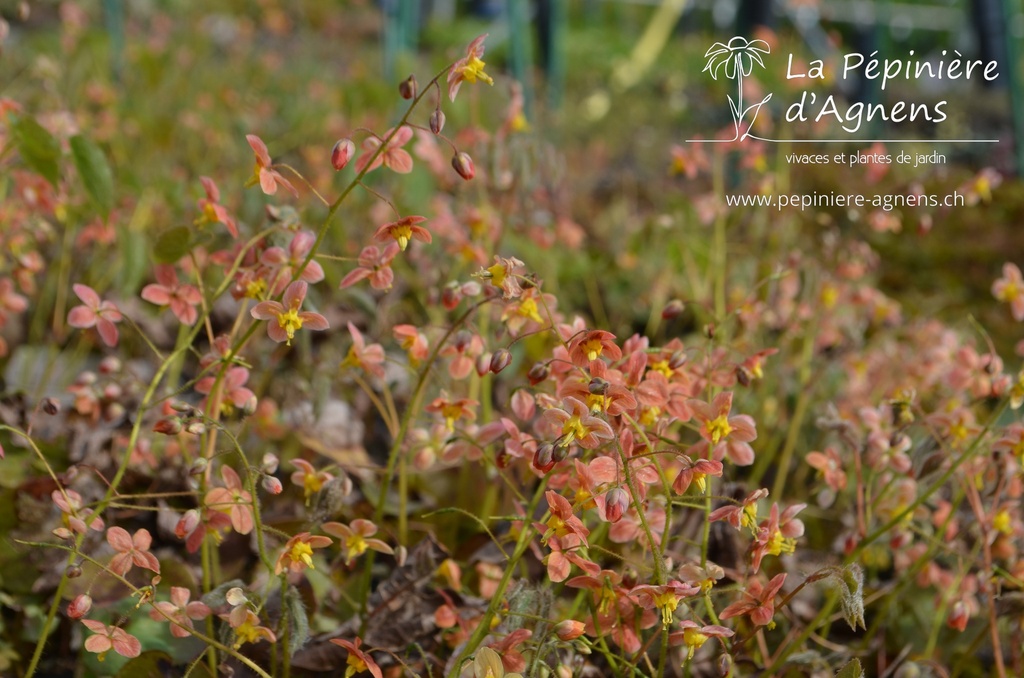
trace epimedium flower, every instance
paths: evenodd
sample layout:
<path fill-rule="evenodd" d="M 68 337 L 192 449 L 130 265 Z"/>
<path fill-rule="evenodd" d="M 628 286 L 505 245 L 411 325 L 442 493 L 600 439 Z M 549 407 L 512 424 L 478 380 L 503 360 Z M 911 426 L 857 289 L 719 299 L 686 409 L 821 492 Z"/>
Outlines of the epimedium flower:
<path fill-rule="evenodd" d="M 813 451 L 805 455 L 805 461 L 813 468 L 820 472 L 828 486 L 834 491 L 840 491 L 846 488 L 847 482 L 847 477 L 842 464 L 842 460 L 837 450 L 831 446 L 827 446 L 823 452 Z"/>
<path fill-rule="evenodd" d="M 663 626 L 667 628 L 672 624 L 674 613 L 681 599 L 695 595 L 700 592 L 700 588 L 676 580 L 663 585 L 641 585 L 634 587 L 630 593 L 634 596 L 645 609 L 657 608 L 661 613 Z"/>
<path fill-rule="evenodd" d="M 470 421 L 475 421 L 476 414 L 473 408 L 479 404 L 476 400 L 461 398 L 451 399 L 446 392 L 442 391 L 440 395 L 424 408 L 426 412 L 439 413 L 444 419 L 449 432 L 454 431 L 455 422 L 464 418 Z"/>
<path fill-rule="evenodd" d="M 1009 304 L 1014 319 L 1018 321 L 1024 321 L 1024 279 L 1019 268 L 1016 264 L 1008 262 L 1003 265 L 1003 276 L 995 281 L 992 286 L 992 293 L 998 300 Z"/>
<path fill-rule="evenodd" d="M 687 403 L 693 414 L 693 418 L 701 423 L 700 434 L 703 440 L 691 449 L 695 456 L 705 456 L 709 445 L 714 458 L 721 460 L 725 455 L 737 465 L 750 465 L 754 459 L 754 451 L 748 443 L 757 438 L 756 425 L 752 417 L 745 415 L 729 416 L 734 394 L 730 391 L 724 391 L 715 396 L 710 404 L 697 399 L 691 399 Z"/>
<path fill-rule="evenodd" d="M 370 655 L 361 649 L 362 640 L 357 637 L 354 643 L 344 639 L 333 638 L 329 641 L 348 650 L 347 666 L 345 676 L 345 678 L 350 678 L 356 674 L 368 671 L 375 678 L 382 678 L 382 672 L 380 668 Z"/>
<path fill-rule="evenodd" d="M 104 522 L 100 516 L 95 514 L 91 509 L 83 508 L 84 504 L 82 496 L 76 491 L 69 489 L 62 490 L 55 490 L 50 494 L 54 504 L 61 510 L 63 523 L 76 533 L 85 534 L 90 528 L 99 531 L 104 529 Z"/>
<path fill-rule="evenodd" d="M 299 469 L 291 474 L 291 482 L 303 488 L 306 505 L 308 505 L 311 497 L 322 489 L 323 485 L 335 477 L 330 473 L 325 471 L 317 471 L 311 463 L 303 459 L 294 459 L 292 464 Z"/>
<path fill-rule="evenodd" d="M 507 673 L 502 662 L 501 656 L 494 650 L 489 647 L 482 647 L 477 650 L 473 663 L 473 674 L 474 678 L 522 678 L 522 674 L 517 672 L 513 673 Z"/>
<path fill-rule="evenodd" d="M 574 535 L 586 546 L 589 532 L 580 519 L 573 512 L 572 506 L 567 499 L 556 492 L 548 489 L 545 494 L 549 508 L 550 516 L 546 523 L 548 536 L 553 535 L 561 539 L 570 535 Z"/>
<path fill-rule="evenodd" d="M 603 356 L 614 362 L 622 358 L 622 351 L 615 343 L 615 336 L 609 332 L 602 330 L 591 330 L 579 334 L 569 342 L 569 355 L 574 365 L 583 367 Z"/>
<path fill-rule="evenodd" d="M 494 264 L 478 272 L 476 276 L 490 282 L 493 286 L 502 290 L 503 299 L 507 300 L 518 298 L 523 291 L 518 279 L 525 264 L 515 257 L 501 257 L 494 254 Z"/>
<path fill-rule="evenodd" d="M 385 242 L 392 240 L 398 243 L 401 250 L 405 251 L 411 239 L 415 239 L 428 244 L 432 242 L 432 237 L 429 231 L 418 224 L 427 220 L 423 216 L 406 216 L 396 221 L 384 224 L 378 227 L 373 237 L 374 241 Z"/>
<path fill-rule="evenodd" d="M 723 620 L 734 617 L 748 615 L 754 624 L 760 626 L 766 626 L 771 630 L 775 625 L 773 621 L 775 608 L 774 600 L 784 584 L 787 574 L 781 573 L 770 580 L 766 587 L 757 578 L 749 581 L 746 588 L 743 592 L 743 599 L 728 606 L 719 614 L 719 618 Z"/>
<path fill-rule="evenodd" d="M 355 168 L 357 173 L 372 171 L 382 165 L 400 174 L 407 174 L 413 170 L 413 160 L 409 153 L 402 148 L 413 136 L 412 128 L 404 125 L 396 131 L 392 128 L 381 137 L 374 135 L 365 139 L 362 144 L 364 151 L 357 161 Z M 386 146 L 377 154 L 378 149 L 384 144 L 387 139 Z"/>
<path fill-rule="evenodd" d="M 247 188 L 258 183 L 265 194 L 272 195 L 276 193 L 279 186 L 283 187 L 297 197 L 298 193 L 294 186 L 277 171 L 272 168 L 272 161 L 265 143 L 257 136 L 249 134 L 245 137 L 255 154 L 256 162 L 253 175 L 246 184 Z"/>
<path fill-rule="evenodd" d="M 299 280 L 291 283 L 286 289 L 282 299 L 283 303 L 275 301 L 262 301 L 251 309 L 252 318 L 268 321 L 268 336 L 276 342 L 286 342 L 289 347 L 296 331 L 305 327 L 310 330 L 319 331 L 329 329 L 329 324 L 325 317 L 318 313 L 307 311 L 299 312 L 309 287 L 305 281 Z"/>
<path fill-rule="evenodd" d="M 394 258 L 401 251 L 398 242 L 390 242 L 382 249 L 372 245 L 363 248 L 358 258 L 359 266 L 344 277 L 339 287 L 343 289 L 368 278 L 372 289 L 388 290 L 392 287 L 394 279 L 394 273 L 390 265 Z"/>
<path fill-rule="evenodd" d="M 315 569 L 312 560 L 313 549 L 324 548 L 334 543 L 329 537 L 312 535 L 308 532 L 302 532 L 289 539 L 275 565 L 275 574 L 281 574 L 286 568 L 292 572 L 300 572 L 306 568 Z"/>
<path fill-rule="evenodd" d="M 585 403 L 576 398 L 570 396 L 563 399 L 561 408 L 553 407 L 545 411 L 542 416 L 543 420 L 559 429 L 561 434 L 555 444 L 561 447 L 565 447 L 575 442 L 585 449 L 594 449 L 600 446 L 604 440 L 610 440 L 614 438 L 614 433 L 608 422 L 593 414 Z"/>
<path fill-rule="evenodd" d="M 155 267 L 156 283 L 145 286 L 141 293 L 142 299 L 160 306 L 169 306 L 173 314 L 184 324 L 190 326 L 194 324 L 198 318 L 198 311 L 196 307 L 202 300 L 202 296 L 198 289 L 192 285 L 179 283 L 177 273 L 172 265 L 160 264 Z"/>
<path fill-rule="evenodd" d="M 126 575 L 131 569 L 133 565 L 148 569 L 158 574 L 160 573 L 160 564 L 156 557 L 148 551 L 153 541 L 151 535 L 146 529 L 139 529 L 134 535 L 130 535 L 125 529 L 115 526 L 107 530 L 107 540 L 117 553 L 112 559 L 109 566 L 111 571 L 122 576 Z"/>
<path fill-rule="evenodd" d="M 98 659 L 103 662 L 107 653 L 111 650 L 127 658 L 134 658 L 141 654 L 141 642 L 134 636 L 119 627 L 108 626 L 98 621 L 90 619 L 82 619 L 81 622 L 91 631 L 95 634 L 86 639 L 84 643 L 84 649 L 98 654 Z"/>
<path fill-rule="evenodd" d="M 220 204 L 220 192 L 213 179 L 204 176 L 199 179 L 203 186 L 206 197 L 199 200 L 197 204 L 201 215 L 195 219 L 195 225 L 200 226 L 210 223 L 221 223 L 226 227 L 233 238 L 237 238 L 239 234 L 236 222 L 224 206 Z"/>
<path fill-rule="evenodd" d="M 334 522 L 329 522 L 322 525 L 323 530 L 341 540 L 342 549 L 346 559 L 346 565 L 350 565 L 358 557 L 365 553 L 368 548 L 381 553 L 392 554 L 394 550 L 382 540 L 370 538 L 377 532 L 377 526 L 371 521 L 363 519 L 354 519 L 350 525 Z"/>
<path fill-rule="evenodd" d="M 493 86 L 493 79 L 484 72 L 485 63 L 481 59 L 485 52 L 484 41 L 489 34 L 481 34 L 470 43 L 464 56 L 453 64 L 447 78 L 449 96 L 451 101 L 454 100 L 463 82 L 475 83 L 479 80 Z"/>
<path fill-rule="evenodd" d="M 426 359 L 429 353 L 429 343 L 427 337 L 414 326 L 407 324 L 396 325 L 393 329 L 393 334 L 403 350 L 407 351 L 410 362 L 415 368 L 422 360 Z"/>
<path fill-rule="evenodd" d="M 235 641 L 232 647 L 237 650 L 245 643 L 257 643 L 262 639 L 272 643 L 276 642 L 276 636 L 272 630 L 261 625 L 259 616 L 254 612 L 243 607 L 237 607 L 239 614 L 221 615 L 221 618 L 229 622 L 235 633 Z"/>
<path fill-rule="evenodd" d="M 221 477 L 226 487 L 212 488 L 207 492 L 204 503 L 209 509 L 226 514 L 230 518 L 233 529 L 240 534 L 249 534 L 254 526 L 254 520 L 252 512 L 252 496 L 243 486 L 241 479 L 235 470 L 226 465 L 221 465 Z"/>
<path fill-rule="evenodd" d="M 200 620 L 209 616 L 212 611 L 206 604 L 200 601 L 190 602 L 191 593 L 188 588 L 172 586 L 170 592 L 170 601 L 161 601 L 153 603 L 154 609 L 150 610 L 150 618 L 156 621 L 171 621 L 171 635 L 177 638 L 185 638 L 191 635 L 190 631 L 194 628 L 192 620 Z"/>
<path fill-rule="evenodd" d="M 808 505 L 802 503 L 789 506 L 780 515 L 778 505 L 773 503 L 768 520 L 762 522 L 755 534 L 755 542 L 752 549 L 752 557 L 753 571 L 758 572 L 762 560 L 765 555 L 773 555 L 777 556 L 783 553 L 791 553 L 795 551 L 796 541 L 804 532 L 804 526 L 801 520 L 795 518 L 796 514 Z"/>
<path fill-rule="evenodd" d="M 671 633 L 669 637 L 670 645 L 684 644 L 687 648 L 687 661 L 692 660 L 695 653 L 712 637 L 720 638 L 734 636 L 734 631 L 718 625 L 709 625 L 701 626 L 690 620 L 683 620 L 679 625 L 683 630 Z"/>
<path fill-rule="evenodd" d="M 273 290 L 274 295 L 281 293 L 294 274 L 302 265 L 316 241 L 316 236 L 310 231 L 303 230 L 296 233 L 290 242 L 287 250 L 279 246 L 271 247 L 264 251 L 259 262 L 273 271 L 272 277 L 276 280 Z M 303 270 L 299 279 L 310 284 L 314 284 L 324 279 L 324 271 L 321 265 L 314 260 L 310 261 Z"/>
<path fill-rule="evenodd" d="M 350 321 L 347 325 L 353 343 L 341 364 L 342 368 L 350 367 L 363 370 L 369 374 L 382 379 L 385 375 L 384 365 L 385 355 L 383 347 L 376 343 L 367 346 L 361 333 Z"/>
<path fill-rule="evenodd" d="M 118 330 L 115 324 L 121 321 L 122 316 L 116 305 L 112 302 L 107 300 L 101 300 L 100 296 L 89 286 L 82 284 L 74 284 L 73 289 L 75 293 L 84 304 L 76 306 L 69 311 L 68 324 L 79 329 L 87 329 L 95 326 L 103 342 L 112 348 L 118 341 Z"/>
<path fill-rule="evenodd" d="M 256 395 L 245 385 L 250 375 L 249 370 L 243 367 L 230 367 L 223 376 L 221 388 L 222 400 L 220 407 L 220 415 L 230 415 L 233 407 L 242 410 L 252 407 L 256 399 Z M 196 392 L 206 395 L 210 393 L 216 383 L 216 377 L 210 374 L 196 382 L 195 387 Z M 205 410 L 206 404 L 205 398 L 201 408 Z"/>
<path fill-rule="evenodd" d="M 693 461 L 683 454 L 683 468 L 676 477 L 671 488 L 678 494 L 684 494 L 692 483 L 696 484 L 701 494 L 706 492 L 708 476 L 721 477 L 724 469 L 721 462 L 713 459 L 700 459 Z"/>

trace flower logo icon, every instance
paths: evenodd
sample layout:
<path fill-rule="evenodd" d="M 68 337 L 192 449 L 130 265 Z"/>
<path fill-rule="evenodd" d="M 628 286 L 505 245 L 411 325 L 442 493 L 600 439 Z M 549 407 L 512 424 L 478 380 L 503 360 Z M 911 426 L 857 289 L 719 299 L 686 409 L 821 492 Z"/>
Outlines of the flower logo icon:
<path fill-rule="evenodd" d="M 751 75 L 754 65 L 765 67 L 762 56 L 770 53 L 770 46 L 763 39 L 748 40 L 740 36 L 735 36 L 728 43 L 716 42 L 705 53 L 706 65 L 703 72 L 709 72 L 716 81 L 721 72 L 727 80 L 737 79 L 737 98 L 728 97 L 736 133 L 733 141 L 745 139 L 749 134 L 749 129 L 753 126 L 761 107 L 773 96 L 769 94 L 759 102 L 748 107 L 743 108 L 743 78 Z M 744 120 L 750 112 L 754 112 L 748 124 L 744 124 Z"/>

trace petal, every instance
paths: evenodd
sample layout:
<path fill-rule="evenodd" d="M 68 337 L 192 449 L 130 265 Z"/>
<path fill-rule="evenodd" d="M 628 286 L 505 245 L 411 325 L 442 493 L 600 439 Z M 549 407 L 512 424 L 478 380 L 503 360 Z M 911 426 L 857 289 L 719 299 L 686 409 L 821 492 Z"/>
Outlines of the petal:
<path fill-rule="evenodd" d="M 82 624 L 95 633 L 106 634 L 107 632 L 107 626 L 99 621 L 91 619 L 80 619 Z"/>
<path fill-rule="evenodd" d="M 84 305 L 80 305 L 71 309 L 68 316 L 68 324 L 79 329 L 86 329 L 94 326 L 98 318 L 94 310 Z"/>
<path fill-rule="evenodd" d="M 267 195 L 274 195 L 277 191 L 278 182 L 276 180 L 273 172 L 262 167 L 259 172 L 259 181 L 262 191 Z"/>
<path fill-rule="evenodd" d="M 115 526 L 108 529 L 106 536 L 108 543 L 117 551 L 123 553 L 132 550 L 134 545 L 130 534 L 123 528 Z"/>
<path fill-rule="evenodd" d="M 199 178 L 202 184 L 208 200 L 216 203 L 220 201 L 220 192 L 213 179 L 205 176 Z"/>
<path fill-rule="evenodd" d="M 141 551 L 148 551 L 152 543 L 152 537 L 148 530 L 143 528 L 136 532 L 132 540 L 134 548 Z"/>
<path fill-rule="evenodd" d="M 83 648 L 90 652 L 99 653 L 107 652 L 113 647 L 110 638 L 105 635 L 93 635 L 86 639 Z M 89 620 L 81 620 L 84 622 Z"/>
<path fill-rule="evenodd" d="M 321 314 L 313 312 L 303 312 L 298 315 L 303 324 L 303 328 L 311 330 L 320 331 L 329 329 L 329 324 L 326 318 Z"/>
<path fill-rule="evenodd" d="M 264 167 L 271 165 L 271 160 L 266 145 L 258 136 L 249 134 L 245 137 L 255 154 L 260 165 Z"/>
<path fill-rule="evenodd" d="M 268 335 L 273 341 L 280 343 L 286 342 L 288 338 L 286 330 L 282 328 L 277 322 L 272 322 L 267 325 Z"/>
<path fill-rule="evenodd" d="M 90 287 L 83 284 L 73 284 L 73 290 L 78 297 L 89 307 L 95 309 L 99 307 L 100 303 L 100 296 Z"/>
<path fill-rule="evenodd" d="M 254 520 L 249 506 L 236 505 L 232 510 L 230 515 L 233 528 L 240 534 L 247 535 L 254 529 Z"/>
<path fill-rule="evenodd" d="M 340 284 L 339 288 L 342 289 L 349 287 L 366 278 L 371 275 L 371 271 L 366 268 L 356 268 L 344 277 Z"/>
<path fill-rule="evenodd" d="M 283 248 L 275 246 L 268 249 L 260 256 L 260 262 L 268 266 L 276 266 L 287 263 L 289 259 L 287 254 Z"/>
<path fill-rule="evenodd" d="M 129 658 L 137 657 L 141 652 L 141 642 L 134 636 L 119 628 L 114 630 L 113 634 L 112 645 L 115 652 Z"/>
<path fill-rule="evenodd" d="M 170 598 L 175 607 L 184 609 L 188 604 L 191 594 L 190 590 L 184 587 L 171 586 Z"/>
<path fill-rule="evenodd" d="M 221 468 L 221 476 L 227 488 L 234 490 L 242 490 L 243 486 L 240 478 L 237 472 L 229 466 L 223 465 Z"/>
<path fill-rule="evenodd" d="M 142 299 L 154 304 L 162 306 L 169 305 L 171 298 L 170 292 L 165 286 L 158 284 L 151 284 L 144 287 L 140 295 Z"/>
<path fill-rule="evenodd" d="M 112 347 L 117 345 L 119 334 L 115 325 L 109 320 L 105 318 L 99 318 L 97 322 L 97 329 L 102 339 L 106 345 Z"/>
<path fill-rule="evenodd" d="M 394 135 L 389 143 L 389 148 L 396 149 L 404 145 L 413 137 L 413 129 L 406 125 L 400 128 Z"/>
<path fill-rule="evenodd" d="M 300 307 L 307 293 L 308 285 L 305 281 L 300 280 L 290 283 L 284 293 L 283 300 L 284 308 L 292 309 L 296 309 Z"/>
<path fill-rule="evenodd" d="M 404 149 L 396 148 L 390 150 L 384 154 L 384 161 L 386 165 L 395 172 L 401 174 L 407 174 L 411 172 L 413 168 L 413 159 Z"/>
<path fill-rule="evenodd" d="M 286 310 L 279 302 L 273 301 L 264 301 L 258 303 L 251 309 L 250 313 L 253 318 L 263 320 L 276 320 L 277 316 L 283 314 Z"/>

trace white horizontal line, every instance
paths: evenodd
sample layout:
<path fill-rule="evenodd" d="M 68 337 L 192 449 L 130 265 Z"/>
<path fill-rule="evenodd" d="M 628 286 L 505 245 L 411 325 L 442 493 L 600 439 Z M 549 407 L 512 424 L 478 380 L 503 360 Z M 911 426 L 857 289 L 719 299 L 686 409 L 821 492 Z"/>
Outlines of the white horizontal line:
<path fill-rule="evenodd" d="M 937 139 L 933 140 L 893 139 L 775 139 L 765 138 L 748 135 L 748 138 L 774 143 L 877 143 L 900 144 L 938 144 L 961 143 L 1001 143 L 999 139 Z M 687 139 L 684 143 L 736 143 L 736 140 L 703 139 Z"/>

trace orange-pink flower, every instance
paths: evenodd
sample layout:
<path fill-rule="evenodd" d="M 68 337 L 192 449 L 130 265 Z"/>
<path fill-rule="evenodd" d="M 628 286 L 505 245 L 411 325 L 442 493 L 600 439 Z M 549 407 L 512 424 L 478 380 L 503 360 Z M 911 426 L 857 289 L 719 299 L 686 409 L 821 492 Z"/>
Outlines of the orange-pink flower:
<path fill-rule="evenodd" d="M 202 296 L 198 289 L 192 285 L 179 283 L 177 274 L 173 266 L 162 264 L 155 267 L 155 274 L 158 282 L 144 287 L 141 293 L 143 299 L 159 306 L 169 306 L 172 312 L 183 324 L 191 326 L 196 322 L 198 315 L 196 307 L 202 300 Z"/>
<path fill-rule="evenodd" d="M 380 668 L 370 655 L 360 649 L 361 639 L 357 637 L 354 643 L 344 639 L 331 639 L 330 642 L 345 648 L 349 653 L 347 660 L 346 678 L 365 671 L 369 671 L 374 678 L 382 678 L 382 673 Z"/>
<path fill-rule="evenodd" d="M 160 573 L 160 564 L 156 557 L 148 551 L 153 540 L 147 529 L 140 529 L 132 536 L 124 528 L 114 526 L 107 530 L 107 540 L 117 553 L 111 560 L 110 568 L 114 573 L 123 576 L 130 571 L 133 565 L 148 569 L 158 574 Z"/>
<path fill-rule="evenodd" d="M 197 204 L 201 214 L 195 221 L 196 225 L 211 223 L 223 223 L 233 237 L 237 238 L 239 234 L 236 222 L 224 206 L 220 204 L 220 192 L 214 181 L 210 177 L 200 177 L 206 195 L 205 199 L 200 199 Z"/>
<path fill-rule="evenodd" d="M 783 573 L 775 576 L 765 587 L 758 579 L 749 581 L 746 589 L 743 593 L 743 599 L 728 606 L 719 614 L 720 619 L 727 619 L 738 616 L 748 615 L 755 625 L 774 627 L 774 600 L 784 584 L 787 574 Z"/>
<path fill-rule="evenodd" d="M 1016 264 L 1008 262 L 1003 265 L 1003 276 L 995 281 L 992 286 L 992 293 L 999 300 L 1010 304 L 1012 314 L 1016 321 L 1024 321 L 1024 279 L 1019 268 Z"/>
<path fill-rule="evenodd" d="M 429 231 L 418 224 L 427 220 L 423 216 L 406 216 L 396 221 L 381 225 L 376 231 L 373 237 L 376 242 L 387 242 L 392 239 L 397 243 L 402 251 L 406 250 L 411 239 L 415 239 L 428 244 L 432 242 L 432 237 Z"/>
<path fill-rule="evenodd" d="M 178 638 L 187 638 L 194 627 L 192 621 L 203 619 L 211 614 L 211 610 L 206 604 L 199 601 L 189 602 L 191 594 L 188 588 L 171 586 L 170 601 L 161 601 L 153 604 L 155 609 L 150 610 L 150 618 L 156 621 L 171 621 L 171 635 Z"/>
<path fill-rule="evenodd" d="M 87 651 L 97 653 L 100 661 L 104 661 L 106 653 L 112 649 L 118 654 L 128 658 L 134 658 L 141 654 L 141 643 L 137 638 L 118 627 L 108 626 L 98 621 L 89 619 L 81 619 L 82 623 L 95 634 L 85 640 L 84 647 Z"/>
<path fill-rule="evenodd" d="M 755 421 L 748 415 L 729 416 L 731 409 L 733 392 L 723 391 L 716 396 L 710 404 L 697 399 L 692 399 L 687 402 L 693 413 L 693 418 L 701 423 L 700 434 L 704 440 L 690 449 L 693 456 L 706 457 L 709 445 L 716 460 L 721 460 L 725 455 L 737 465 L 750 465 L 754 459 L 754 452 L 749 442 L 757 438 Z"/>
<path fill-rule="evenodd" d="M 615 343 L 615 336 L 609 332 L 601 330 L 590 330 L 579 334 L 569 342 L 569 354 L 574 365 L 584 367 L 601 356 L 609 358 L 613 362 L 619 360 L 622 356 L 621 350 Z"/>
<path fill-rule="evenodd" d="M 463 82 L 475 83 L 478 79 L 493 86 L 493 79 L 483 71 L 486 64 L 481 59 L 485 52 L 484 41 L 489 34 L 482 34 L 473 40 L 467 48 L 466 55 L 453 64 L 447 78 L 448 92 L 451 102 L 454 100 Z"/>
<path fill-rule="evenodd" d="M 354 559 L 362 555 L 368 548 L 382 553 L 389 554 L 393 553 L 393 549 L 381 540 L 371 538 L 377 531 L 377 527 L 373 522 L 363 519 L 354 519 L 350 525 L 346 525 L 336 522 L 329 522 L 322 525 L 324 531 L 340 539 L 342 548 L 346 561 L 346 565 L 350 565 Z"/>
<path fill-rule="evenodd" d="M 385 355 L 383 348 L 377 343 L 367 346 L 361 333 L 350 321 L 347 326 L 353 342 L 345 358 L 341 364 L 341 368 L 350 367 L 365 370 L 368 374 L 382 379 L 385 375 L 384 365 Z"/>
<path fill-rule="evenodd" d="M 256 162 L 254 173 L 247 186 L 259 184 L 263 192 L 268 195 L 274 195 L 280 185 L 297 197 L 298 193 L 294 186 L 278 172 L 272 168 L 272 162 L 266 145 L 258 136 L 249 134 L 246 138 L 256 157 Z"/>
<path fill-rule="evenodd" d="M 357 172 L 363 172 L 364 168 L 369 172 L 383 165 L 397 173 L 404 174 L 411 172 L 413 168 L 413 161 L 409 153 L 402 148 L 413 136 L 413 129 L 408 126 L 403 126 L 395 132 L 393 128 L 385 133 L 383 137 L 371 136 L 365 139 L 362 144 L 364 151 L 358 160 L 355 167 Z M 388 137 L 390 138 L 385 147 L 370 164 L 370 160 Z"/>
<path fill-rule="evenodd" d="M 90 287 L 83 284 L 74 284 L 73 289 L 75 293 L 84 303 L 71 309 L 68 316 L 68 324 L 79 329 L 87 329 L 95 326 L 101 338 L 107 345 L 113 347 L 118 343 L 118 331 L 115 324 L 121 321 L 122 316 L 116 305 L 110 301 L 102 301 L 97 293 Z"/>
<path fill-rule="evenodd" d="M 286 342 L 289 347 L 296 331 L 304 327 L 311 330 L 318 331 L 329 329 L 328 320 L 321 314 L 307 311 L 299 312 L 309 287 L 305 281 L 299 280 L 291 283 L 285 291 L 282 299 L 283 303 L 275 301 L 262 301 L 251 309 L 251 317 L 262 320 L 268 320 L 268 334 L 275 342 Z"/>
<path fill-rule="evenodd" d="M 235 531 L 241 534 L 249 534 L 254 526 L 254 519 L 252 513 L 252 496 L 244 487 L 238 474 L 230 466 L 225 465 L 221 466 L 221 477 L 226 487 L 212 489 L 206 494 L 205 503 L 208 508 L 228 515 Z"/>
<path fill-rule="evenodd" d="M 314 569 L 312 559 L 313 549 L 325 548 L 333 543 L 329 537 L 312 535 L 307 531 L 293 536 L 286 544 L 283 551 L 277 560 L 275 567 L 275 574 L 281 574 L 286 568 L 292 572 L 300 572 L 307 568 Z"/>
<path fill-rule="evenodd" d="M 390 290 L 394 280 L 394 273 L 390 265 L 393 260 L 400 250 L 398 242 L 390 242 L 382 250 L 373 245 L 363 248 L 358 258 L 358 267 L 345 276 L 340 285 L 342 289 L 346 288 L 364 279 L 369 279 L 372 288 L 380 290 Z"/>

